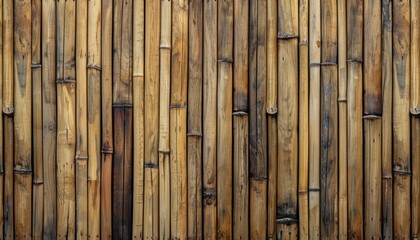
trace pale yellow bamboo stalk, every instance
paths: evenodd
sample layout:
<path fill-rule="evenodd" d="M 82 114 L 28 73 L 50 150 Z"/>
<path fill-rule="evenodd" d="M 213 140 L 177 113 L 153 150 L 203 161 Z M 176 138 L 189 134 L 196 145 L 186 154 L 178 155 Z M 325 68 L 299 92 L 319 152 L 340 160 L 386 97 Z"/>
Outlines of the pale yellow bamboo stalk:
<path fill-rule="evenodd" d="M 420 2 L 415 0 L 410 2 L 411 4 L 411 43 L 410 47 L 411 59 L 411 104 L 411 114 L 416 115 L 420 115 L 420 27 L 419 29 L 420 21 L 420 17 L 418 13 L 420 12 Z"/>

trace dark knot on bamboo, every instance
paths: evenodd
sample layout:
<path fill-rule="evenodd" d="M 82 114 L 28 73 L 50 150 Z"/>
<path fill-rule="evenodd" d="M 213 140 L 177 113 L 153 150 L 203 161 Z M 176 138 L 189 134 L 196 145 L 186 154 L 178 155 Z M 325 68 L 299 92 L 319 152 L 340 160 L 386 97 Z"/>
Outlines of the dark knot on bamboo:
<path fill-rule="evenodd" d="M 76 83 L 76 80 L 71 78 L 67 78 L 63 79 L 56 79 L 56 83 L 59 84 L 69 84 Z"/>
<path fill-rule="evenodd" d="M 298 34 L 282 33 L 278 33 L 278 34 L 277 38 L 282 40 L 286 40 L 291 39 L 299 38 L 299 35 Z"/>
<path fill-rule="evenodd" d="M 14 114 L 14 107 L 12 106 L 7 106 L 3 107 L 3 114 L 8 117 L 12 117 Z"/>
<path fill-rule="evenodd" d="M 101 66 L 92 64 L 88 64 L 90 65 L 87 65 L 87 69 L 92 69 L 96 70 L 101 71 Z"/>
<path fill-rule="evenodd" d="M 159 167 L 159 165 L 154 163 L 145 163 L 144 166 L 145 168 L 154 169 L 158 169 Z"/>
<path fill-rule="evenodd" d="M 348 62 L 363 63 L 363 59 L 361 58 L 347 58 L 347 62 Z"/>
<path fill-rule="evenodd" d="M 38 63 L 32 63 L 31 66 L 31 68 L 41 68 L 42 66 L 42 64 Z"/>

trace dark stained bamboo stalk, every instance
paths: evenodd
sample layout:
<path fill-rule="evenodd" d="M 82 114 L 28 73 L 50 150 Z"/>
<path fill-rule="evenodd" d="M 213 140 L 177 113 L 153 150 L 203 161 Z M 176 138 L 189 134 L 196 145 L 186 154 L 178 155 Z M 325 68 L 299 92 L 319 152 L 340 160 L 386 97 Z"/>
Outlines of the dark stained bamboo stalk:
<path fill-rule="evenodd" d="M 160 62 L 159 52 L 160 26 L 161 1 L 151 1 L 145 3 L 145 87 L 144 96 L 145 108 L 144 113 L 145 118 L 144 123 L 146 127 L 144 135 L 145 143 L 145 179 L 144 202 L 144 238 L 155 239 L 159 238 L 159 171 L 158 167 L 159 161 L 158 151 L 159 147 L 159 143 L 158 139 L 159 135 L 159 84 L 160 80 L 159 76 Z"/>
<path fill-rule="evenodd" d="M 32 56 L 31 60 L 32 74 L 32 127 L 32 132 L 33 166 L 34 170 L 33 181 L 32 221 L 32 239 L 43 239 L 43 214 L 44 210 L 43 201 L 44 189 L 43 180 L 42 143 L 42 72 L 41 51 L 42 53 L 41 44 L 41 27 L 42 9 L 41 0 L 32 1 L 32 32 L 31 30 L 32 38 Z M 1 146 L 0 148 L 0 157 L 1 155 Z M 0 215 L 2 215 L 2 211 L 0 211 Z M 0 121 L 0 125 L 2 125 L 1 120 Z"/>
<path fill-rule="evenodd" d="M 76 134 L 75 95 L 76 89 L 75 55 L 76 5 L 74 1 L 57 2 L 57 38 L 56 42 L 57 50 L 57 75 L 56 79 L 57 91 L 57 233 L 56 237 L 59 239 L 74 239 L 76 231 L 75 206 L 75 163 L 74 165 L 75 154 Z"/>
<path fill-rule="evenodd" d="M 267 87 L 267 100 L 266 98 L 267 106 L 267 131 L 268 139 L 267 145 L 268 151 L 267 155 L 268 167 L 267 212 L 267 238 L 275 238 L 277 233 L 276 226 L 277 226 L 276 221 L 277 189 L 277 112 L 277 0 L 268 0 L 267 3 Z"/>
<path fill-rule="evenodd" d="M 382 3 L 382 80 L 383 101 L 382 124 L 382 235 L 384 239 L 393 239 L 393 191 L 392 168 L 392 100 L 393 96 L 392 91 L 392 83 L 393 85 L 392 76 L 392 2 L 388 0 L 383 0 Z"/>
<path fill-rule="evenodd" d="M 76 15 L 78 26 L 76 29 L 76 79 L 77 83 L 76 90 L 76 114 L 77 118 L 76 149 L 75 163 L 76 179 L 76 235 L 77 239 L 88 239 L 88 165 L 88 104 L 87 97 L 88 93 L 87 74 L 87 62 L 88 12 L 88 2 L 85 0 L 77 2 L 76 9 Z"/>
<path fill-rule="evenodd" d="M 347 77 L 348 85 L 347 94 L 348 124 L 347 128 L 348 138 L 347 140 L 348 148 L 348 238 L 363 238 L 363 125 L 362 117 L 363 113 L 363 72 L 362 68 L 363 56 L 363 4 L 356 0 L 347 0 L 347 58 L 348 64 Z"/>
<path fill-rule="evenodd" d="M 298 22 L 299 12 L 297 0 L 291 1 L 285 1 L 283 0 L 278 2 L 278 107 L 279 109 L 277 122 L 278 134 L 278 165 L 277 200 L 277 238 L 284 239 L 294 239 L 298 237 L 298 229 L 299 225 L 298 212 L 298 118 L 298 102 L 299 82 L 298 68 L 299 64 L 298 59 L 298 37 L 299 39 Z"/>
<path fill-rule="evenodd" d="M 44 208 L 44 219 L 43 223 L 44 239 L 56 239 L 57 227 L 57 207 L 56 168 L 57 154 L 56 150 L 57 136 L 56 130 L 57 118 L 57 114 L 56 105 L 57 101 L 56 90 L 56 33 L 56 21 L 55 0 L 42 1 L 42 60 L 42 104 L 42 122 L 43 130 L 42 135 L 43 139 L 42 146 L 43 155 L 44 189 L 44 206 L 49 206 Z"/>
<path fill-rule="evenodd" d="M 217 51 L 214 50 L 217 49 L 217 1 L 204 1 L 204 5 L 203 22 L 204 26 L 203 39 L 203 226 L 207 226 L 203 230 L 203 239 L 217 239 L 217 205 L 216 201 L 217 185 L 217 147 L 216 141 L 217 135 L 217 85 Z"/>
<path fill-rule="evenodd" d="M 100 231 L 100 188 L 101 184 L 100 171 L 101 155 L 100 157 L 101 147 L 101 84 L 101 0 L 88 0 L 88 23 L 87 27 L 88 31 L 87 38 L 88 53 L 87 66 L 87 84 L 88 90 L 87 95 L 88 115 L 88 154 L 87 190 L 88 204 L 88 228 L 87 235 L 91 238 L 99 239 Z M 129 12 L 127 27 L 129 30 L 131 18 L 131 15 Z M 130 32 L 126 37 L 128 42 L 132 41 Z M 131 46 L 126 46 L 127 51 L 131 50 Z M 130 72 L 127 77 L 131 79 Z M 127 54 L 131 57 L 131 52 Z M 127 8 L 132 7 L 129 4 Z M 131 71 L 131 65 L 130 67 L 128 71 Z M 126 175 L 129 175 L 130 169 Z M 133 164 L 129 163 L 130 167 Z"/>
<path fill-rule="evenodd" d="M 144 131 L 144 61 L 144 26 L 145 28 L 144 14 L 145 0 L 134 0 L 133 3 L 133 124 L 134 122 L 133 131 L 133 232 L 132 237 L 136 239 L 142 239 L 144 235 L 143 225 L 144 226 L 143 208 L 144 206 Z"/>
<path fill-rule="evenodd" d="M 233 53 L 233 0 L 218 1 L 217 61 L 218 61 L 217 77 L 218 81 L 217 90 L 217 231 L 219 239 L 230 239 L 233 237 L 232 228 L 233 213 L 232 196 L 232 148 L 230 147 L 232 144 L 232 105 Z"/>
<path fill-rule="evenodd" d="M 265 223 L 265 211 L 256 212 L 261 207 L 257 204 L 254 208 L 249 208 L 250 200 L 257 200 L 252 203 L 256 203 L 260 200 L 265 200 L 264 198 L 258 199 L 251 196 L 249 200 L 248 158 L 249 154 L 248 147 L 249 145 L 248 102 L 248 36 L 249 2 L 246 0 L 235 0 L 233 4 L 234 18 L 233 20 L 234 26 L 233 58 L 235 59 L 233 66 L 233 147 L 233 168 L 237 171 L 233 171 L 233 236 L 237 239 L 249 239 L 248 232 L 250 229 L 250 235 L 253 235 L 258 226 L 251 224 L 255 221 Z M 260 7 L 266 9 L 263 3 Z M 255 128 L 256 121 L 252 124 Z M 250 145 L 251 149 L 256 145 Z M 263 220 L 260 216 L 264 216 Z M 251 223 L 248 222 L 251 218 Z"/>
<path fill-rule="evenodd" d="M 101 48 L 101 88 L 102 134 L 101 132 L 102 138 L 101 183 L 101 228 L 100 239 L 112 239 L 112 177 L 113 145 L 113 134 L 112 103 L 113 99 L 112 82 L 112 58 L 113 54 L 112 49 L 112 43 L 113 9 L 112 0 L 103 0 L 101 6 Z"/>
<path fill-rule="evenodd" d="M 3 135 L 4 137 L 3 124 L 3 110 L 2 112 L 3 104 L 3 64 L 3 26 L 3 4 L 0 4 L 0 33 L 2 34 L 0 38 L 0 105 L 1 109 L 0 114 L 1 114 L 0 119 L 0 199 L 3 199 L 4 193 L 4 152 L 3 144 L 4 140 Z M 4 236 L 4 218 L 2 217 L 0 219 L 0 236 Z M 0 205 L 0 216 L 5 216 L 4 215 L 4 208 L 3 201 Z M 41 222 L 42 224 L 42 220 L 41 218 Z"/>
<path fill-rule="evenodd" d="M 392 6 L 393 12 L 393 42 L 392 46 L 393 54 L 393 131 L 393 165 L 394 193 L 393 205 L 394 209 L 393 228 L 394 226 L 394 237 L 398 239 L 406 239 L 410 238 L 410 204 L 411 192 L 410 135 L 410 80 L 410 1 L 404 0 L 402 1 L 394 1 Z"/>
<path fill-rule="evenodd" d="M 412 182 L 413 180 L 412 193 L 412 206 L 411 210 L 412 218 L 412 230 L 411 234 L 413 239 L 417 239 L 419 236 L 419 224 L 420 208 L 419 204 L 420 198 L 420 188 L 419 184 L 420 178 L 419 180 L 420 170 L 420 119 L 416 116 L 411 116 L 411 142 L 412 146 L 411 153 L 413 168 L 413 175 Z"/>
<path fill-rule="evenodd" d="M 420 31 L 419 27 L 420 23 L 420 17 L 418 13 L 420 12 L 420 1 L 410 1 L 411 11 L 411 43 L 410 47 L 411 59 L 411 102 L 410 110 L 412 115 L 420 115 Z"/>
<path fill-rule="evenodd" d="M 203 228 L 202 215 L 202 188 L 203 184 L 202 171 L 202 108 L 203 70 L 203 7 L 204 3 L 201 1 L 189 1 L 189 21 L 188 32 L 189 30 L 188 49 L 189 54 L 188 61 L 188 101 L 187 136 L 187 165 L 188 169 L 187 173 L 188 187 L 188 239 L 203 239 Z"/>

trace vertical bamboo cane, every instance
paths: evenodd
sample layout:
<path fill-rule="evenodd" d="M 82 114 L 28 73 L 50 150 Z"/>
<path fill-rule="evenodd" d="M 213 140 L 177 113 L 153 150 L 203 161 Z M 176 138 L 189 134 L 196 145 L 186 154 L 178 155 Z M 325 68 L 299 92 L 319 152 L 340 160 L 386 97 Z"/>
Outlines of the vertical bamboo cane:
<path fill-rule="evenodd" d="M 134 140 L 133 159 L 134 160 L 133 167 L 133 238 L 143 239 L 143 227 L 144 185 L 144 105 L 144 23 L 144 0 L 134 0 L 133 3 L 133 81 L 133 111 L 134 131 L 133 136 Z"/>
<path fill-rule="evenodd" d="M 42 88 L 41 41 L 41 7 L 42 0 L 37 0 L 32 2 L 32 58 L 31 62 L 32 72 L 32 120 L 33 118 L 32 125 L 33 142 L 32 140 L 34 173 L 33 186 L 32 217 L 32 235 L 33 239 L 43 239 L 43 213 L 44 209 L 43 204 L 43 191 L 44 187 L 43 182 L 42 146 Z M 0 119 L 0 125 L 2 125 L 1 118 Z M 0 138 L 3 136 L 0 132 Z M 1 157 L 1 146 L 0 148 L 0 155 Z M 0 215 L 3 213 L 0 210 Z M 0 236 L 3 236 L 1 232 Z M 0 162 L 2 161 L 0 157 Z"/>
<path fill-rule="evenodd" d="M 144 238 L 157 239 L 159 235 L 159 182 L 158 155 L 159 113 L 159 65 L 159 60 L 160 19 L 161 1 L 148 1 L 145 6 L 146 15 L 145 20 L 145 95 L 144 99 L 145 103 L 145 132 L 145 176 L 144 217 Z"/>
<path fill-rule="evenodd" d="M 217 144 L 216 140 L 217 136 L 217 63 L 217 1 L 204 1 L 204 25 L 203 72 L 203 226 L 206 226 L 203 230 L 203 239 L 217 239 L 217 205 L 216 201 L 217 169 L 216 161 L 217 157 Z"/>
<path fill-rule="evenodd" d="M 248 209 L 249 205 L 248 162 L 248 22 L 249 4 L 247 0 L 235 0 L 233 4 L 234 10 L 234 30 L 233 57 L 235 60 L 233 66 L 234 71 L 233 76 L 233 157 L 233 184 L 233 236 L 237 239 L 248 239 L 249 226 L 251 237 L 259 226 L 251 222 L 266 223 L 265 211 L 256 212 L 261 207 L 265 207 L 265 202 L 260 205 L 253 205 L 256 207 Z M 260 199 L 251 197 L 256 204 L 260 200 L 265 200 L 265 198 Z M 248 212 L 250 212 L 251 221 L 250 227 L 248 224 Z M 258 195 L 257 193 L 258 189 L 254 187 L 254 196 Z M 256 120 L 253 124 L 254 129 L 256 129 Z M 254 179 L 250 181 L 258 182 L 260 180 Z M 256 147 L 254 144 L 249 147 Z M 262 6 L 266 10 L 265 5 Z M 260 184 L 259 186 L 266 187 Z"/>
<path fill-rule="evenodd" d="M 113 136 L 112 103 L 113 98 L 112 93 L 112 34 L 113 12 L 112 0 L 103 0 L 101 6 L 102 4 L 101 48 L 102 46 L 101 57 L 102 70 L 101 75 L 101 88 L 102 132 L 102 150 L 101 173 L 101 239 L 112 239 L 112 172 Z"/>
<path fill-rule="evenodd" d="M 412 239 L 418 239 L 419 235 L 419 220 L 420 210 L 418 202 L 420 198 L 420 191 L 418 183 L 419 183 L 420 157 L 420 118 L 417 116 L 411 116 L 411 137 L 412 147 L 411 152 L 413 167 L 413 176 L 412 199 Z"/>
<path fill-rule="evenodd" d="M 298 42 L 299 35 L 298 28 L 298 1 L 287 1 L 281 0 L 278 5 L 278 102 L 280 111 L 277 119 L 278 137 L 278 152 L 277 213 L 277 238 L 284 239 L 294 239 L 298 237 L 298 203 L 297 199 L 298 191 L 298 134 L 297 130 L 298 126 Z"/>
<path fill-rule="evenodd" d="M 345 26 L 347 26 L 346 9 L 346 0 L 338 1 L 338 72 L 338 99 L 339 121 L 338 130 L 339 128 L 339 173 L 339 201 L 338 214 L 339 230 L 338 228 L 339 235 L 339 239 L 347 239 L 347 195 L 348 197 L 347 188 L 347 116 L 347 58 L 347 49 L 346 47 L 347 43 L 346 34 L 347 30 Z"/>
<path fill-rule="evenodd" d="M 277 231 L 276 226 L 277 184 L 277 109 L 277 0 L 268 0 L 267 3 L 267 87 L 267 128 L 268 140 L 267 144 L 268 152 L 267 159 L 268 157 L 268 185 L 267 204 L 268 202 L 267 211 L 267 238 L 275 239 Z"/>
<path fill-rule="evenodd" d="M 310 61 L 309 80 L 310 84 L 309 89 L 309 166 L 309 235 L 311 239 L 320 239 L 320 165 L 320 98 L 320 73 L 321 51 L 321 0 L 310 0 L 309 5 L 309 63 Z"/>
<path fill-rule="evenodd" d="M 362 80 L 363 42 L 363 4 L 356 0 L 347 0 L 347 43 L 348 91 L 347 102 L 348 116 L 348 193 L 348 237 L 358 239 L 363 238 L 363 134 L 362 118 L 363 112 Z"/>
<path fill-rule="evenodd" d="M 1 35 L 0 40 L 0 107 L 3 108 L 3 98 L 2 100 L 3 94 L 3 4 L 4 3 L 0 4 L 0 31 Z M 3 199 L 4 193 L 4 164 L 3 159 L 4 161 L 3 142 L 3 112 L 1 109 L 0 114 L 1 114 L 0 119 L 0 199 Z M 2 217 L 0 219 L 0 236 L 4 237 L 4 218 Z M 0 216 L 5 216 L 4 215 L 4 209 L 3 200 L 0 206 Z"/>
<path fill-rule="evenodd" d="M 160 54 L 160 72 L 159 123 L 159 211 L 159 237 L 163 239 L 170 239 L 171 213 L 171 198 L 170 187 L 171 183 L 170 174 L 170 110 L 170 103 L 171 87 L 170 83 L 171 79 L 171 19 L 172 1 L 162 1 L 161 5 Z"/>
<path fill-rule="evenodd" d="M 56 63 L 55 65 L 56 57 L 56 6 L 54 0 L 42 1 L 42 65 L 42 112 L 43 140 L 42 144 L 43 153 L 44 191 L 44 206 L 49 206 L 44 209 L 44 222 L 43 220 L 44 239 L 56 239 L 57 228 L 57 221 L 56 216 L 57 208 L 56 167 L 57 155 L 56 148 L 57 138 L 56 127 L 57 119 L 56 104 L 57 100 L 56 91 Z"/>
<path fill-rule="evenodd" d="M 100 165 L 101 135 L 100 131 L 101 117 L 101 101 L 100 97 L 101 91 L 101 36 L 101 0 L 90 0 L 88 3 L 88 38 L 87 42 L 88 46 L 87 78 L 88 94 L 88 99 L 87 103 L 88 107 L 88 165 L 88 180 L 88 229 L 87 233 L 89 237 L 99 239 L 100 231 Z M 129 52 L 131 50 L 130 46 L 126 46 Z M 130 23 L 126 25 L 129 30 Z M 130 22 L 130 13 L 128 19 Z M 132 35 L 128 34 L 128 38 Z"/>
<path fill-rule="evenodd" d="M 203 184 L 202 179 L 202 92 L 203 70 L 203 1 L 190 1 L 189 6 L 189 24 L 188 28 L 189 34 L 188 44 L 189 42 L 188 75 L 188 108 L 187 137 L 188 165 L 187 179 L 188 181 L 188 239 L 203 239 L 202 208 L 202 188 Z"/>
<path fill-rule="evenodd" d="M 76 134 L 75 101 L 76 82 L 75 69 L 75 41 L 76 21 L 75 17 L 76 9 L 76 5 L 74 1 L 58 2 L 57 17 L 57 77 L 56 81 L 57 87 L 57 157 L 57 239 L 75 239 L 75 227 L 76 223 L 75 218 L 75 165 L 74 167 Z"/>
<path fill-rule="evenodd" d="M 227 0 L 218 2 L 217 54 L 218 66 L 217 107 L 217 230 L 219 239 L 232 239 L 232 147 L 232 85 L 233 39 L 233 0 Z"/>
<path fill-rule="evenodd" d="M 382 127 L 382 234 L 384 239 L 393 239 L 393 196 L 392 163 L 392 86 L 393 82 L 392 81 L 392 3 L 388 0 L 383 0 L 382 3 L 382 80 L 383 102 Z"/>
<path fill-rule="evenodd" d="M 410 188 L 411 177 L 410 154 L 410 117 L 409 113 L 410 107 L 410 22 L 410 1 L 405 0 L 403 1 L 393 1 L 393 8 L 393 74 L 393 141 L 393 174 L 395 182 L 394 185 L 394 224 L 394 237 L 398 239 L 406 239 L 410 238 Z"/>
<path fill-rule="evenodd" d="M 77 3 L 76 16 L 77 20 L 76 37 L 76 79 L 77 83 L 76 90 L 76 109 L 77 121 L 76 154 L 75 158 L 76 172 L 76 235 L 78 239 L 88 239 L 88 197 L 87 193 L 88 173 L 88 133 L 87 114 L 88 108 L 87 95 L 88 91 L 86 65 L 87 67 L 87 42 L 88 20 L 88 4 L 86 0 L 82 0 Z"/>
<path fill-rule="evenodd" d="M 309 172 L 308 165 L 308 146 L 309 112 L 309 78 L 308 39 L 308 22 L 309 0 L 300 0 L 299 3 L 299 137 L 299 176 L 298 185 L 299 221 L 299 239 L 309 239 L 309 217 L 308 213 L 309 209 L 308 203 L 308 176 Z"/>

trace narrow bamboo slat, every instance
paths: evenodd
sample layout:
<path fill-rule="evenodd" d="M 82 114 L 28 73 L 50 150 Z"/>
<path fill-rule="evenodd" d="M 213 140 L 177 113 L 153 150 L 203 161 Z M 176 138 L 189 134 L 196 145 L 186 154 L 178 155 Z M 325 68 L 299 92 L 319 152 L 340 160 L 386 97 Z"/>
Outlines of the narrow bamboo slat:
<path fill-rule="evenodd" d="M 394 192 L 393 207 L 394 215 L 393 217 L 394 237 L 398 239 L 406 239 L 410 238 L 410 224 L 411 216 L 410 212 L 411 184 L 410 143 L 410 79 L 410 1 L 405 0 L 401 1 L 395 1 L 392 3 L 393 15 L 393 28 L 392 32 L 393 38 L 392 50 L 393 58 L 393 144 L 393 166 Z"/>
<path fill-rule="evenodd" d="M 412 193 L 411 191 L 412 197 L 412 226 L 411 235 L 413 239 L 417 239 L 419 236 L 419 223 L 420 209 L 419 205 L 420 197 L 420 187 L 418 183 L 420 179 L 419 180 L 420 168 L 420 118 L 415 116 L 411 116 L 411 141 L 412 147 L 411 152 L 413 168 L 413 175 L 412 182 L 413 180 Z"/>
<path fill-rule="evenodd" d="M 4 193 L 4 151 L 3 144 L 4 140 L 3 138 L 4 134 L 3 127 L 3 111 L 1 110 L 0 113 L 1 113 L 0 120 L 0 199 L 3 199 Z M 0 105 L 1 109 L 3 108 L 3 98 L 2 100 L 3 94 L 3 35 L 0 38 Z M 0 4 L 0 33 L 3 34 L 3 10 L 3 4 Z M 4 217 L 0 218 L 0 236 L 4 236 Z M 0 216 L 4 216 L 4 208 L 3 201 L 0 205 Z M 42 223 L 42 218 L 41 221 Z"/>
<path fill-rule="evenodd" d="M 188 239 L 203 239 L 203 232 L 202 209 L 203 204 L 202 197 L 202 188 L 203 184 L 202 171 L 202 110 L 203 68 L 203 7 L 204 3 L 201 1 L 189 1 L 188 32 L 189 30 L 188 49 L 189 54 L 188 59 L 188 105 L 187 128 L 187 158 L 188 202 Z"/>
<path fill-rule="evenodd" d="M 411 114 L 416 115 L 420 115 L 420 31 L 419 27 L 420 23 L 420 16 L 416 13 L 420 12 L 420 1 L 410 1 L 411 11 L 411 39 L 410 43 L 411 63 L 411 104 L 410 108 Z"/>
<path fill-rule="evenodd" d="M 204 26 L 203 33 L 203 226 L 207 226 L 203 230 L 203 239 L 217 239 L 217 188 L 217 113 L 217 88 L 218 84 L 217 79 L 217 49 L 217 1 L 204 1 L 204 5 L 203 22 Z"/>

